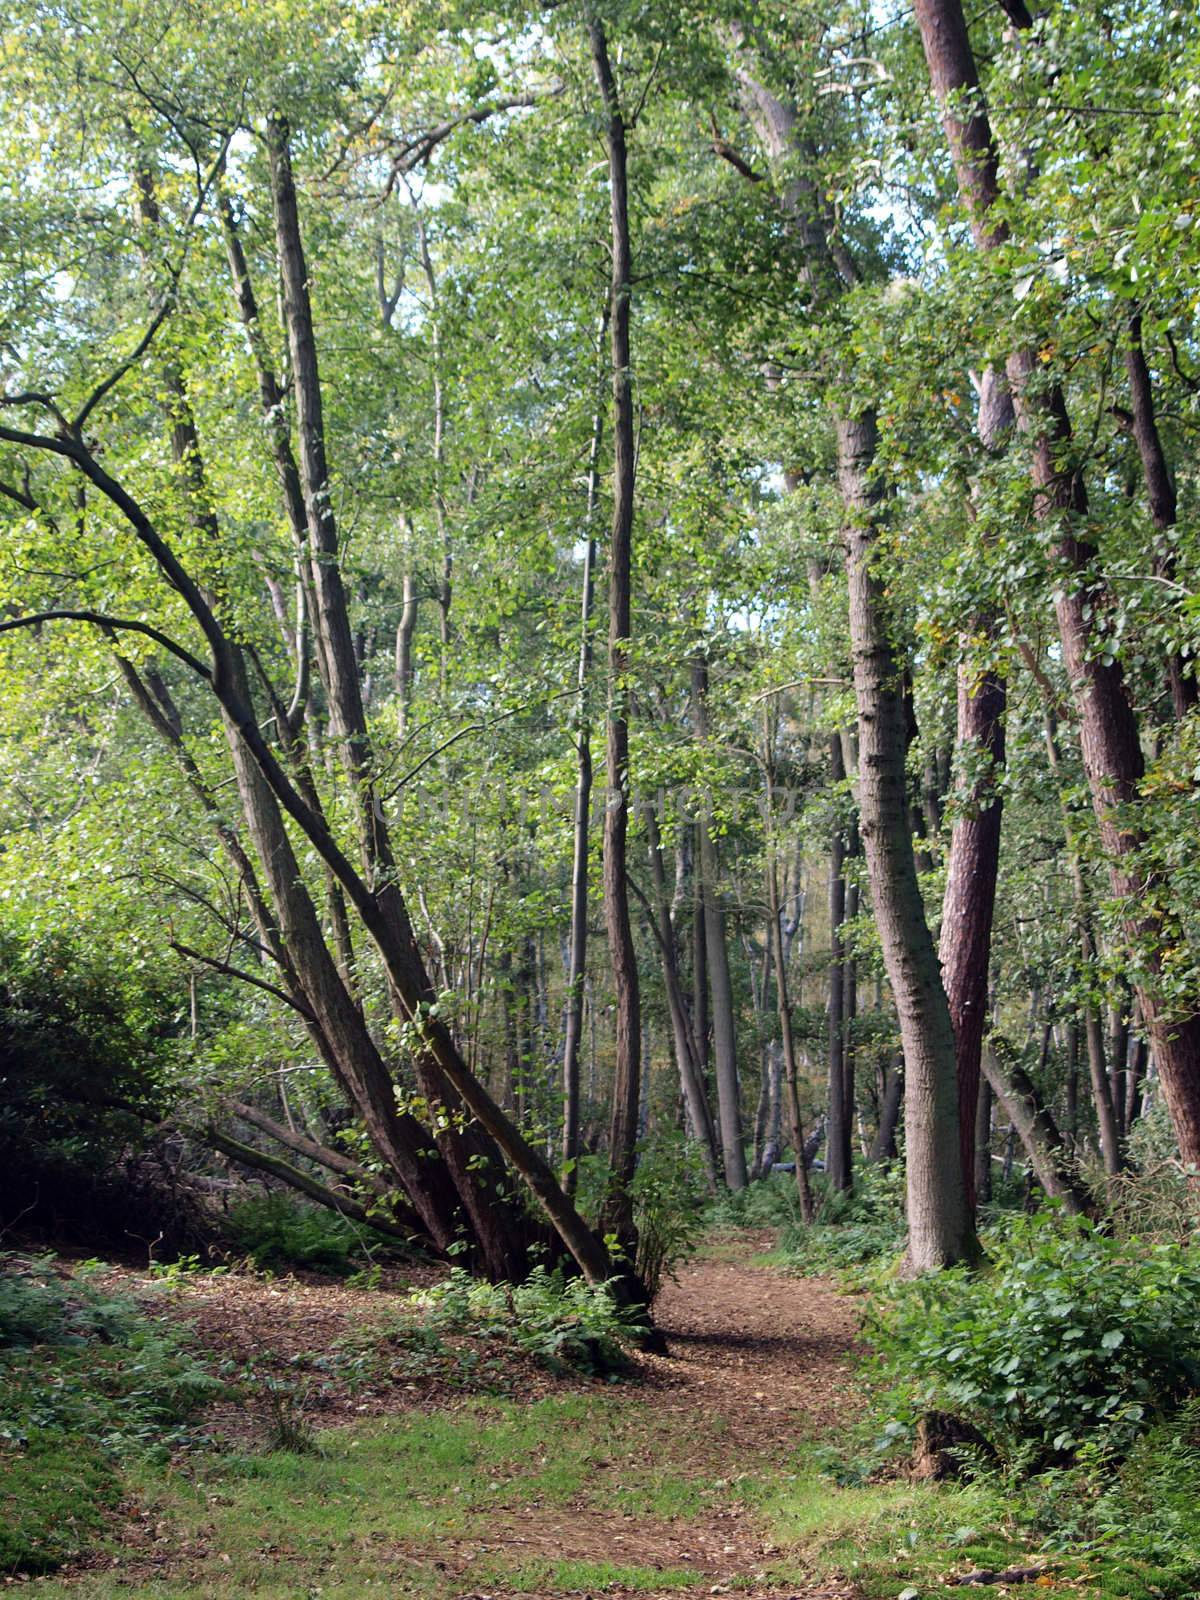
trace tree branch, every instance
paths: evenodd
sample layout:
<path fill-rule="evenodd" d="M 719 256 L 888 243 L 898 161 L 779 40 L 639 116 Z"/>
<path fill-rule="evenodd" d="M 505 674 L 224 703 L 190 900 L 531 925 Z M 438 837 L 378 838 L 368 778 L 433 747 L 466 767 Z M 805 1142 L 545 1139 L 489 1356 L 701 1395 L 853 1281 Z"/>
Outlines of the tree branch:
<path fill-rule="evenodd" d="M 0 621 L 0 633 L 20 628 L 35 627 L 51 621 L 61 620 L 82 621 L 109 632 L 120 631 L 137 633 L 149 638 L 180 660 L 205 681 L 211 684 L 213 675 L 191 652 L 151 625 L 132 619 L 122 619 L 89 610 L 62 609 L 46 611 Z"/>

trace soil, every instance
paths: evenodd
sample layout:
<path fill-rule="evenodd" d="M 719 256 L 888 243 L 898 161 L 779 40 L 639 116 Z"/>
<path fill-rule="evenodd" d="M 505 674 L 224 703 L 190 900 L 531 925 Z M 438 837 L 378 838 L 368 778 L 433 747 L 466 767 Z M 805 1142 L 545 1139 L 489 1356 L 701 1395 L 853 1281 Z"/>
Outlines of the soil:
<path fill-rule="evenodd" d="M 836 1437 L 859 1408 L 852 1375 L 859 1312 L 856 1303 L 819 1280 L 789 1278 L 752 1260 L 771 1245 L 770 1235 L 743 1234 L 681 1270 L 655 1303 L 655 1320 L 668 1338 L 668 1356 L 638 1356 L 631 1384 L 619 1388 L 587 1378 L 553 1376 L 508 1354 L 465 1385 L 452 1360 L 443 1371 L 423 1363 L 374 1359 L 365 1378 L 327 1356 L 350 1342 L 378 1351 L 377 1329 L 413 1276 L 369 1290 L 323 1281 L 269 1281 L 237 1274 L 193 1280 L 159 1295 L 160 1316 L 192 1323 L 196 1342 L 230 1363 L 305 1389 L 305 1413 L 320 1427 L 348 1425 L 365 1417 L 459 1407 L 482 1391 L 528 1400 L 574 1391 L 631 1396 L 653 1417 L 642 1465 L 654 1466 L 656 1447 L 669 1446 L 671 1472 L 732 1490 L 727 1500 L 720 1495 L 703 1523 L 576 1506 L 523 1503 L 520 1476 L 498 1497 L 485 1542 L 439 1537 L 437 1549 L 380 1551 L 400 1569 L 435 1565 L 458 1600 L 502 1600 L 498 1579 L 476 1586 L 471 1577 L 479 1565 L 565 1560 L 695 1570 L 697 1588 L 662 1592 L 717 1595 L 747 1589 L 759 1600 L 853 1600 L 859 1591 L 849 1583 L 778 1589 L 767 1573 L 781 1558 L 753 1511 L 737 1498 L 737 1480 L 750 1475 L 769 1478 L 797 1442 Z M 261 1443 L 270 1425 L 270 1407 L 240 1400 L 214 1408 L 206 1426 L 219 1440 L 250 1449 Z M 147 1537 L 130 1526 L 125 1551 L 114 1563 L 129 1575 L 163 1570 L 164 1552 L 146 1549 Z M 620 1464 L 597 1462 L 596 1473 L 620 1476 Z M 195 1576 L 195 1550 L 185 1564 Z"/>

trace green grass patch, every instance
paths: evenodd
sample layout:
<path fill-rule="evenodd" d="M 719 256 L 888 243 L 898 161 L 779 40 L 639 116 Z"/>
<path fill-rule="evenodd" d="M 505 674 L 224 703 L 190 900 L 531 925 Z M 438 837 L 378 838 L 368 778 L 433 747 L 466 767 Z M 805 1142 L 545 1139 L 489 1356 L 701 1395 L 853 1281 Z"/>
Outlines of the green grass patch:
<path fill-rule="evenodd" d="M 844 1574 L 856 1578 L 868 1596 L 891 1600 L 903 1589 L 937 1580 L 951 1573 L 981 1567 L 999 1568 L 1030 1561 L 1029 1544 L 1009 1517 L 1001 1497 L 989 1489 L 894 1481 L 857 1486 L 843 1486 L 817 1473 L 807 1472 L 784 1478 L 762 1502 L 762 1511 L 775 1540 L 788 1551 L 797 1573 Z"/>
<path fill-rule="evenodd" d="M 0 1450 L 0 1573 L 23 1572 L 37 1574 L 53 1570 L 103 1534 L 109 1514 L 121 1498 L 121 1482 L 110 1457 L 98 1447 L 56 1434 L 47 1434 L 24 1446 L 10 1443 Z"/>
<path fill-rule="evenodd" d="M 91 1600 L 141 1593 L 163 1596 L 302 1595 L 319 1587 L 324 1595 L 367 1593 L 384 1577 L 391 1592 L 441 1597 L 460 1592 L 464 1584 L 436 1568 L 449 1546 L 485 1545 L 504 1517 L 538 1507 L 580 1506 L 616 1515 L 625 1510 L 645 1518 L 701 1519 L 712 1509 L 765 1494 L 767 1477 L 719 1478 L 719 1438 L 698 1478 L 693 1422 L 685 1415 L 656 1415 L 652 1402 L 613 1392 L 548 1398 L 531 1404 L 476 1398 L 451 1411 L 371 1422 L 315 1436 L 315 1450 L 238 1455 L 197 1454 L 165 1479 L 146 1466 L 133 1468 L 129 1479 L 150 1524 L 165 1529 L 159 1548 L 177 1554 L 160 1581 L 140 1589 L 118 1575 L 85 1574 L 68 1586 L 44 1582 L 41 1594 Z M 701 1579 L 685 1569 L 562 1560 L 522 1563 L 514 1550 L 512 1565 L 490 1552 L 486 1560 L 487 1584 L 520 1592 L 595 1592 L 610 1584 L 632 1589 L 681 1587 Z M 198 1563 L 186 1554 L 199 1548 L 208 1552 Z M 482 1582 L 485 1562 L 471 1582 Z"/>
<path fill-rule="evenodd" d="M 562 1560 L 526 1562 L 515 1568 L 494 1570 L 488 1574 L 511 1592 L 521 1594 L 592 1594 L 609 1588 L 635 1592 L 692 1587 L 701 1581 L 701 1575 L 693 1570 L 681 1568 L 661 1568 L 644 1565 L 621 1565 L 608 1562 Z"/>

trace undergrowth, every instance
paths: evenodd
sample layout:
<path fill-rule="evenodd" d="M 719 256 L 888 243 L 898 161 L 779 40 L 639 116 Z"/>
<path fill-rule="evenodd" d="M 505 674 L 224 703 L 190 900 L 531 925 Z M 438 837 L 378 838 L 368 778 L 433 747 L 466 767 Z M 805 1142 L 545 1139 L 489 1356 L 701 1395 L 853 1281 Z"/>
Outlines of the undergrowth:
<path fill-rule="evenodd" d="M 643 1327 L 614 1301 L 606 1287 L 537 1267 L 521 1285 L 498 1285 L 475 1279 L 457 1267 L 440 1283 L 413 1293 L 412 1302 L 419 1311 L 423 1328 L 433 1335 L 448 1333 L 499 1341 L 560 1372 L 569 1368 L 597 1375 L 616 1376 L 626 1369 L 626 1346 L 640 1335 Z"/>
<path fill-rule="evenodd" d="M 283 1194 L 265 1194 L 248 1197 L 232 1206 L 224 1222 L 224 1231 L 233 1247 L 261 1271 L 283 1271 L 298 1268 L 344 1277 L 371 1267 L 377 1253 L 395 1248 L 382 1236 L 329 1210 L 296 1202 Z"/>
<path fill-rule="evenodd" d="M 187 1424 L 199 1406 L 223 1388 L 181 1348 L 178 1339 L 151 1320 L 129 1298 L 112 1295 L 92 1281 L 87 1271 L 67 1278 L 49 1257 L 33 1259 L 0 1255 L 0 1571 L 44 1572 L 69 1559 L 98 1535 L 121 1494 L 120 1462 L 133 1457 L 160 1459 L 188 1439 Z"/>

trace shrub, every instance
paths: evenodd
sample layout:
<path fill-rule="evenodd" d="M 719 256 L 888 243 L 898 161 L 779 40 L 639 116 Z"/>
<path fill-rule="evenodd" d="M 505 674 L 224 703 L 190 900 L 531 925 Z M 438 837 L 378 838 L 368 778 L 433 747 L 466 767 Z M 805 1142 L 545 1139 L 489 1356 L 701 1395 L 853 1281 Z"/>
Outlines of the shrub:
<path fill-rule="evenodd" d="M 1004 1233 L 986 1239 L 992 1265 L 980 1274 L 958 1269 L 894 1287 L 878 1312 L 874 1335 L 888 1377 L 898 1384 L 893 1428 L 931 1406 L 968 1420 L 985 1435 L 1008 1465 L 1023 1469 L 1069 1459 L 1084 1446 L 1122 1456 L 1152 1422 L 1200 1387 L 1200 1250 L 1193 1246 L 1114 1239 L 1082 1219 L 1048 1211 L 1031 1218 L 1013 1217 Z"/>
<path fill-rule="evenodd" d="M 617 1305 L 604 1285 L 595 1285 L 538 1267 L 519 1286 L 497 1285 L 473 1278 L 457 1267 L 440 1284 L 413 1294 L 412 1301 L 422 1311 L 424 1326 L 431 1331 L 501 1339 L 556 1371 L 569 1367 L 595 1374 L 618 1373 L 625 1364 L 624 1345 L 643 1330 Z"/>
<path fill-rule="evenodd" d="M 384 1244 L 382 1237 L 326 1209 L 299 1203 L 286 1195 L 273 1193 L 252 1196 L 231 1206 L 224 1229 L 232 1245 L 263 1270 L 285 1270 L 296 1267 L 345 1276 L 369 1262 L 372 1251 Z"/>
<path fill-rule="evenodd" d="M 793 1174 L 778 1172 L 751 1183 L 739 1191 L 722 1191 L 707 1209 L 707 1223 L 713 1227 L 758 1228 L 771 1227 L 798 1227 L 802 1224 L 796 1181 Z"/>
<path fill-rule="evenodd" d="M 65 1173 L 101 1171 L 126 1147 L 140 1143 L 147 1127 L 161 1115 L 179 1026 L 178 1006 L 162 985 L 141 975 L 135 985 L 101 955 L 77 949 L 62 937 L 26 942 L 0 933 L 0 1163 L 9 1168 L 6 1188 Z"/>
<path fill-rule="evenodd" d="M 638 1239 L 636 1270 L 652 1300 L 657 1294 L 665 1277 L 693 1254 L 703 1231 L 707 1192 L 701 1159 L 697 1148 L 677 1134 L 655 1135 L 643 1144 L 631 1188 Z"/>
<path fill-rule="evenodd" d="M 895 1258 L 903 1250 L 907 1231 L 904 1212 L 904 1171 L 900 1162 L 886 1165 L 864 1164 L 855 1168 L 853 1189 L 847 1192 L 830 1190 L 821 1175 L 814 1175 L 814 1195 L 818 1204 L 817 1222 L 810 1228 L 798 1220 L 784 1230 L 780 1243 L 794 1269 L 805 1272 L 836 1272 Z"/>
<path fill-rule="evenodd" d="M 638 1245 L 635 1267 L 652 1300 L 673 1268 L 693 1253 L 709 1221 L 706 1211 L 707 1191 L 701 1159 L 695 1146 L 675 1132 L 653 1134 L 639 1145 L 637 1167 L 630 1188 Z M 586 1154 L 579 1158 L 577 1201 L 581 1214 L 596 1226 L 612 1183 L 611 1167 L 603 1156 Z"/>

